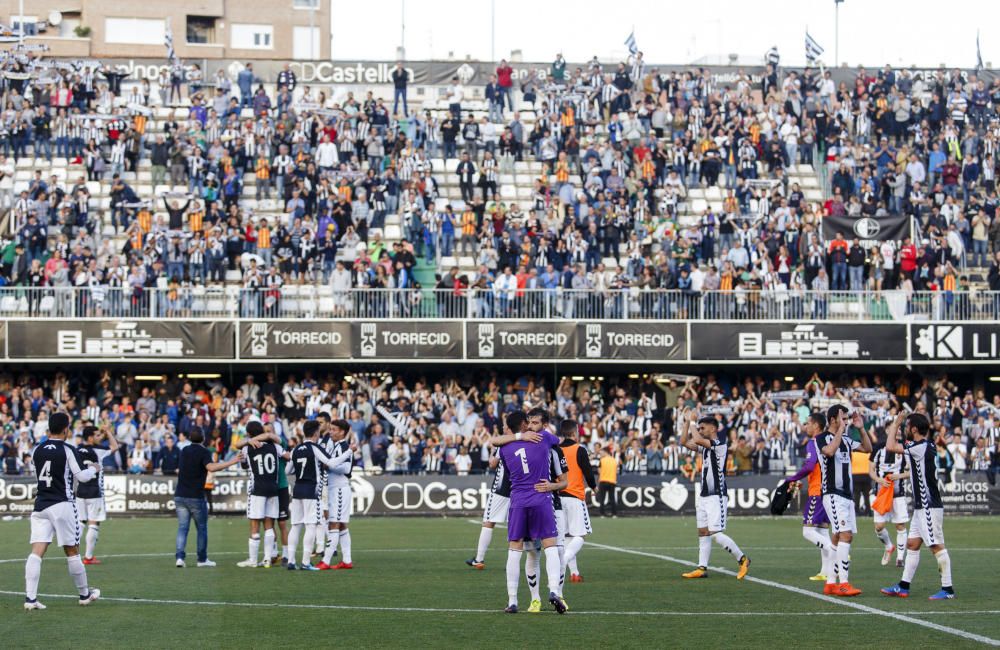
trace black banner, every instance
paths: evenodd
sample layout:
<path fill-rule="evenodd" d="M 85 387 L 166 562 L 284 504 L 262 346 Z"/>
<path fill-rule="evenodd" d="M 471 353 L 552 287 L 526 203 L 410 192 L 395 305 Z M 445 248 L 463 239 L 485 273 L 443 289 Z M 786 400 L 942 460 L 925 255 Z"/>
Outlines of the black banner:
<path fill-rule="evenodd" d="M 8 357 L 15 358 L 174 359 L 191 358 L 235 359 L 235 327 L 233 322 L 217 321 L 108 320 L 102 321 L 79 320 L 71 321 L 31 320 L 27 321 L 8 321 Z"/>
<path fill-rule="evenodd" d="M 676 360 L 683 361 L 687 359 L 687 327 L 682 323 L 644 322 L 639 321 L 601 321 L 597 322 L 582 322 L 577 324 L 577 359 L 590 359 L 655 360 L 653 361 Z"/>
<path fill-rule="evenodd" d="M 245 359 L 349 359 L 352 355 L 350 322 L 341 321 L 313 321 L 292 320 L 288 321 L 256 321 L 240 323 L 240 358 Z"/>
<path fill-rule="evenodd" d="M 995 324 L 981 324 L 969 322 L 939 322 L 935 323 L 911 323 L 911 360 L 916 361 L 1000 361 L 1000 328 Z"/>
<path fill-rule="evenodd" d="M 499 321 L 469 321 L 466 325 L 466 353 L 468 359 L 540 359 L 573 360 L 576 355 L 576 325 L 570 322 L 547 322 Z"/>
<path fill-rule="evenodd" d="M 353 323 L 352 340 L 354 359 L 462 359 L 462 323 L 457 321 L 398 321 L 367 321 Z"/>
<path fill-rule="evenodd" d="M 876 217 L 826 216 L 822 218 L 822 229 L 824 240 L 828 243 L 834 240 L 838 232 L 843 233 L 844 239 L 850 242 L 856 237 L 861 241 L 861 245 L 867 249 L 883 241 L 900 241 L 907 237 L 912 237 L 912 219 L 906 214 L 891 214 Z"/>
<path fill-rule="evenodd" d="M 773 361 L 790 360 L 853 361 L 905 361 L 907 357 L 907 330 L 904 324 L 853 324 L 818 322 L 799 323 L 787 322 L 727 322 L 723 323 L 699 323 L 692 328 L 691 357 L 692 361 L 713 360 L 750 360 Z"/>
<path fill-rule="evenodd" d="M 355 515 L 440 515 L 480 517 L 485 507 L 491 481 L 489 475 L 449 476 L 356 476 L 351 479 Z M 685 478 L 674 475 L 650 476 L 623 474 L 616 489 L 619 508 L 624 514 L 667 515 L 694 515 L 696 507 L 695 486 Z M 176 481 L 175 476 L 121 475 L 105 475 L 106 504 L 109 515 L 171 514 L 174 509 L 173 497 Z M 980 472 L 941 486 L 943 504 L 948 514 L 1000 514 L 1000 488 L 990 486 Z M 729 513 L 734 515 L 769 516 L 770 495 L 778 481 L 777 475 L 728 477 Z M 31 477 L 0 476 L 0 514 L 28 516 L 32 510 L 37 482 Z M 213 507 L 217 514 L 245 514 L 247 481 L 243 476 L 221 477 L 217 475 L 213 492 Z M 801 509 L 800 499 L 794 499 L 786 516 L 795 516 Z M 588 490 L 586 498 L 592 509 L 599 507 L 595 495 Z"/>

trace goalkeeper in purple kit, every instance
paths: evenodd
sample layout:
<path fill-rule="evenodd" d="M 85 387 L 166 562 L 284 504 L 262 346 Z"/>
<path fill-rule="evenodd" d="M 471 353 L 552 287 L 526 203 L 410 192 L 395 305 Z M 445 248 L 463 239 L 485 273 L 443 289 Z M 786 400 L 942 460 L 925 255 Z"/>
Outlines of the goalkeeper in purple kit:
<path fill-rule="evenodd" d="M 553 482 L 549 480 L 551 469 L 550 456 L 552 448 L 558 446 L 560 439 L 546 431 L 541 432 L 541 440 L 536 443 L 521 440 L 521 435 L 527 432 L 527 418 L 523 412 L 513 412 L 506 417 L 507 428 L 515 435 L 515 441 L 500 448 L 500 455 L 511 481 L 510 504 L 508 518 L 508 534 L 509 546 L 507 566 L 508 606 L 504 611 L 517 614 L 517 594 L 524 540 L 542 539 L 550 595 L 548 599 L 558 613 L 563 614 L 569 608 L 560 593 L 561 567 L 557 545 L 558 534 L 551 493 L 565 488 L 567 483 L 565 474 L 558 475 Z"/>

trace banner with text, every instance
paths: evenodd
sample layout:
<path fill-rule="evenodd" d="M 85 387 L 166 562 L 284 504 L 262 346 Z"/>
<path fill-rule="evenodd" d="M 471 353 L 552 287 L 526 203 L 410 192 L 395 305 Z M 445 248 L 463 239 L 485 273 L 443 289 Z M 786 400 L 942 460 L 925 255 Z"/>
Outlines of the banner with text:
<path fill-rule="evenodd" d="M 49 358 L 140 359 L 181 359 L 190 358 L 235 359 L 235 323 L 230 321 L 82 320 L 66 321 L 29 320 L 25 321 L 8 321 L 8 358 Z"/>
<path fill-rule="evenodd" d="M 533 321 L 469 321 L 466 325 L 466 354 L 469 359 L 532 359 L 573 360 L 576 355 L 576 327 L 573 322 Z"/>
<path fill-rule="evenodd" d="M 934 322 L 932 323 L 912 323 L 910 336 L 911 344 L 910 354 L 913 361 L 964 361 L 995 362 L 1000 361 L 1000 328 L 995 324 L 982 324 L 966 322 Z"/>
<path fill-rule="evenodd" d="M 347 359 L 352 357 L 351 336 L 351 323 L 343 321 L 315 321 L 293 320 L 291 321 L 256 321 L 240 323 L 240 358 L 247 359 Z"/>
<path fill-rule="evenodd" d="M 874 323 L 854 324 L 822 322 L 801 323 L 785 322 L 746 322 L 700 323 L 692 328 L 691 361 L 718 360 L 797 361 L 810 360 L 835 362 L 848 361 L 905 361 L 907 357 L 907 327 L 902 324 L 878 324 Z"/>
<path fill-rule="evenodd" d="M 490 475 L 447 476 L 355 476 L 351 479 L 354 515 L 428 515 L 479 516 L 485 507 L 491 483 Z M 695 514 L 696 492 L 690 480 L 674 475 L 644 475 L 622 474 L 616 490 L 619 511 L 625 514 L 661 515 L 691 515 Z M 109 475 L 104 476 L 108 515 L 171 514 L 174 510 L 173 496 L 176 483 L 176 476 Z M 943 505 L 950 514 L 1000 514 L 1000 488 L 989 485 L 982 474 L 978 473 L 941 486 Z M 769 516 L 770 496 L 778 481 L 777 476 L 742 476 L 728 478 L 729 512 L 734 515 Z M 32 510 L 37 482 L 30 477 L 0 476 L 0 514 L 28 516 Z M 217 477 L 213 497 L 213 512 L 223 514 L 245 514 L 247 481 L 243 476 Z M 595 513 L 599 505 L 595 495 L 588 490 L 586 500 Z M 786 516 L 795 515 L 802 507 L 798 500 L 793 500 Z"/>
<path fill-rule="evenodd" d="M 687 327 L 682 323 L 647 322 L 637 321 L 602 321 L 598 322 L 582 322 L 577 324 L 577 359 L 608 359 L 665 361 L 670 360 L 685 361 L 687 357 Z"/>
<path fill-rule="evenodd" d="M 353 350 L 355 359 L 447 359 L 458 360 L 462 359 L 463 334 L 461 321 L 396 321 L 367 321 L 353 323 Z"/>

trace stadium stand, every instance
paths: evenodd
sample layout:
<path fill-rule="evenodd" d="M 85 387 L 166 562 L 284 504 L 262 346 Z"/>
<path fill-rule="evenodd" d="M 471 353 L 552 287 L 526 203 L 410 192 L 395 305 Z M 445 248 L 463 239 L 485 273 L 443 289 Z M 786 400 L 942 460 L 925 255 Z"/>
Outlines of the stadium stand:
<path fill-rule="evenodd" d="M 715 83 L 707 70 L 663 74 L 643 66 L 586 66 L 514 84 L 502 66 L 486 87 L 466 88 L 456 79 L 435 98 L 410 98 L 405 114 L 371 90 L 355 93 L 306 87 L 286 70 L 280 83 L 222 72 L 207 81 L 191 74 L 182 89 L 158 79 L 130 79 L 109 68 L 12 51 L 4 55 L 0 204 L 4 209 L 2 262 L 1 315 L 98 316 L 281 315 L 665 318 L 896 318 L 903 315 L 996 320 L 1000 310 L 1000 224 L 996 183 L 1000 82 L 954 71 L 915 76 L 908 70 L 857 71 L 854 84 L 835 85 L 827 70 L 766 70 L 759 85 L 743 72 L 730 84 Z M 870 248 L 847 233 L 844 242 L 823 236 L 822 218 L 845 216 L 885 220 L 895 215 L 914 216 L 913 239 L 885 240 Z"/>

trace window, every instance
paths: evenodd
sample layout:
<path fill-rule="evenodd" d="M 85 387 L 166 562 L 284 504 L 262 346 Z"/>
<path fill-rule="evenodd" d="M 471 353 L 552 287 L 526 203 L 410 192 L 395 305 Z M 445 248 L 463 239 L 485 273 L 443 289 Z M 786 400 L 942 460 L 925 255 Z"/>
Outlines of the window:
<path fill-rule="evenodd" d="M 230 27 L 231 35 L 231 47 L 238 49 L 273 49 L 273 26 L 260 24 L 245 24 L 231 23 Z"/>
<path fill-rule="evenodd" d="M 134 44 L 147 45 L 152 44 L 163 45 L 165 38 L 165 21 L 161 19 L 113 18 L 105 18 L 105 33 L 104 40 L 108 43 Z"/>
<path fill-rule="evenodd" d="M 319 9 L 319 0 L 293 0 L 293 9 Z"/>
<path fill-rule="evenodd" d="M 27 36 L 33 36 L 38 34 L 39 30 L 38 20 L 36 16 L 20 16 L 12 15 L 10 21 L 11 25 L 11 29 L 14 34 L 18 34 L 21 30 L 22 23 L 24 28 L 24 34 Z"/>
<path fill-rule="evenodd" d="M 318 27 L 299 26 L 293 26 L 293 59 L 300 60 L 314 60 L 319 58 L 320 52 L 319 44 L 320 30 Z"/>
<path fill-rule="evenodd" d="M 212 44 L 216 43 L 216 33 L 215 28 L 216 18 L 204 16 L 187 16 L 186 35 L 187 43 L 196 44 Z"/>

